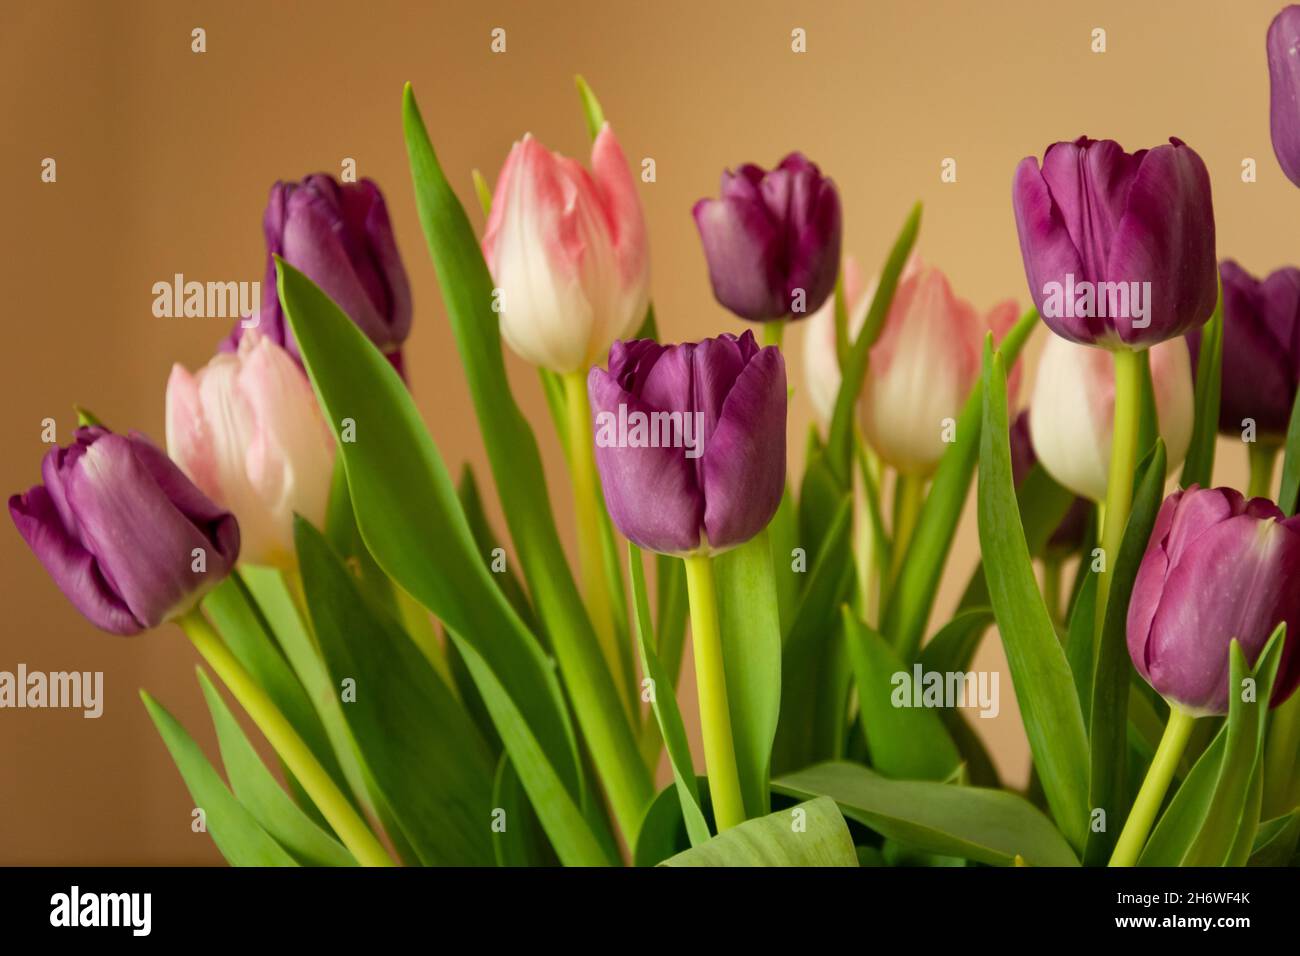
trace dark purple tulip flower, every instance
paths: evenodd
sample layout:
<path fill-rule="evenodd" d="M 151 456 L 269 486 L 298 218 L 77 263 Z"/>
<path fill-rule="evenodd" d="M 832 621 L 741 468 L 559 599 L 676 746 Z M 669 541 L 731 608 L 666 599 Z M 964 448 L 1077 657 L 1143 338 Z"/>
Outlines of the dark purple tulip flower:
<path fill-rule="evenodd" d="M 1270 80 L 1270 111 L 1272 144 L 1278 160 L 1286 176 L 1295 184 L 1300 186 L 1300 5 L 1291 5 L 1283 9 L 1272 21 L 1268 30 L 1266 43 Z"/>
<path fill-rule="evenodd" d="M 1300 375 L 1300 269 L 1289 267 L 1276 270 L 1262 280 L 1257 280 L 1232 260 L 1225 260 L 1220 267 L 1224 300 L 1224 330 L 1219 430 L 1240 436 L 1245 418 L 1254 420 L 1260 436 L 1276 442 L 1284 440 Z M 1202 336 L 1199 329 L 1187 335 L 1194 369 Z"/>
<path fill-rule="evenodd" d="M 278 255 L 313 280 L 399 368 L 398 357 L 412 325 L 412 307 L 409 283 L 397 248 L 383 196 L 375 183 L 369 179 L 340 184 L 327 174 L 312 174 L 300 183 L 277 182 L 272 188 L 263 220 L 267 251 L 266 277 L 263 283 L 259 329 L 297 359 L 301 358 L 278 299 L 274 255 Z M 222 347 L 224 351 L 234 351 L 243 329 L 238 325 Z"/>
<path fill-rule="evenodd" d="M 1091 513 L 1091 502 L 1077 495 L 1059 524 L 1048 539 L 1047 548 L 1049 555 L 1068 556 L 1082 547 Z M 1010 428 L 1010 446 L 1014 483 L 1018 486 L 1038 461 L 1030 435 L 1028 410 L 1023 410 L 1015 419 Z"/>
<path fill-rule="evenodd" d="M 741 318 L 753 321 L 801 319 L 815 312 L 833 292 L 840 262 L 842 219 L 840 201 L 835 184 L 798 151 L 787 156 L 769 173 L 753 163 L 722 174 L 720 198 L 698 200 L 693 211 L 706 256 L 713 290 L 718 302 Z"/>
<path fill-rule="evenodd" d="M 1236 637 L 1252 666 L 1279 622 L 1286 622 L 1288 633 L 1272 700 L 1274 707 L 1284 701 L 1300 682 L 1300 656 L 1295 652 L 1300 615 L 1300 518 L 1284 519 L 1282 512 L 1265 498 L 1246 499 L 1232 488 L 1201 489 L 1194 485 L 1169 496 L 1162 505 L 1134 584 L 1127 620 L 1127 644 L 1135 667 L 1159 694 L 1196 716 L 1228 712 L 1229 642 Z"/>
<path fill-rule="evenodd" d="M 1030 292 L 1043 319 L 1055 333 L 1071 341 L 1110 348 L 1142 349 L 1200 326 L 1210 317 L 1217 298 L 1215 232 L 1209 177 L 1201 157 L 1180 141 L 1129 154 L 1117 142 L 1084 138 L 1052 144 L 1044 154 L 1041 168 L 1033 156 L 1018 165 L 1013 182 L 1013 205 Z"/>
<path fill-rule="evenodd" d="M 728 334 L 698 342 L 666 347 L 648 339 L 613 343 L 608 371 L 593 367 L 587 380 L 593 415 L 596 460 L 610 517 L 625 537 L 644 548 L 666 554 L 716 553 L 748 541 L 766 527 L 779 505 L 785 482 L 787 393 L 784 361 L 777 347 L 758 348 L 751 331 L 738 338 Z"/>
<path fill-rule="evenodd" d="M 239 530 L 235 517 L 206 498 L 165 454 L 137 432 L 125 437 L 98 426 L 77 428 L 75 440 L 68 448 L 51 448 L 42 462 L 43 483 L 9 499 L 9 510 L 18 531 L 74 606 L 96 626 L 116 634 L 131 635 L 187 612 L 232 569 L 239 552 Z M 197 572 L 195 549 L 203 549 L 203 569 Z"/>

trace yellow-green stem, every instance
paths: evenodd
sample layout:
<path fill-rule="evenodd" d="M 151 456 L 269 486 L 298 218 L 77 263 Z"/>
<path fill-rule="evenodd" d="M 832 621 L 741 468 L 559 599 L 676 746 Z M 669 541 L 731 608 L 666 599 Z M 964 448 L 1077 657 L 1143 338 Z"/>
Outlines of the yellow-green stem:
<path fill-rule="evenodd" d="M 701 555 L 684 558 L 692 631 L 699 709 L 707 772 L 716 824 L 719 832 L 739 824 L 746 818 L 741 791 L 728 703 L 723 652 L 718 615 L 715 583 L 711 557 Z"/>
<path fill-rule="evenodd" d="M 1278 450 L 1278 446 L 1272 443 L 1256 441 L 1248 444 L 1249 474 L 1248 497 L 1263 497 L 1272 500 L 1272 484 L 1274 465 Z"/>
<path fill-rule="evenodd" d="M 603 494 L 595 462 L 593 432 L 586 377 L 582 372 L 575 372 L 564 376 L 570 463 L 578 537 L 579 564 L 582 595 L 602 652 L 619 697 L 634 726 L 640 721 L 637 706 L 628 696 L 626 690 L 633 683 L 623 667 L 623 658 L 618 649 L 613 613 L 604 564 L 599 508 L 603 507 Z"/>
<path fill-rule="evenodd" d="M 771 346 L 782 347 L 785 328 L 787 323 L 786 319 L 780 319 L 762 323 L 762 346 Z"/>
<path fill-rule="evenodd" d="M 250 717 L 358 862 L 366 866 L 390 866 L 394 863 L 376 837 L 276 706 L 225 645 L 221 638 L 199 611 L 194 610 L 177 621 L 205 661 L 209 664 Z"/>
<path fill-rule="evenodd" d="M 925 496 L 925 479 L 918 476 L 905 475 L 900 472 L 896 478 L 894 493 L 894 524 L 889 580 L 891 588 L 901 570 L 906 554 Z"/>
<path fill-rule="evenodd" d="M 1109 865 L 1128 867 L 1136 864 L 1182 756 L 1196 717 L 1171 704 L 1169 718 L 1151 764 L 1118 840 Z"/>
<path fill-rule="evenodd" d="M 1133 479 L 1136 467 L 1142 398 L 1143 357 L 1140 353 L 1125 349 L 1114 351 L 1115 395 L 1111 452 L 1101 540 L 1104 562 L 1098 582 L 1094 649 L 1098 643 L 1104 623 L 1113 571 L 1119 552 L 1131 508 Z"/>

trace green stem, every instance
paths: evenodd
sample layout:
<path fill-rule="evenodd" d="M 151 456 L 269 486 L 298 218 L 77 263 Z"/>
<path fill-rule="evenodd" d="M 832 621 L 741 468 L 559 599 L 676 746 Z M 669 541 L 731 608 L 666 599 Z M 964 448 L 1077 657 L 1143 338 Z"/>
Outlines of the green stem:
<path fill-rule="evenodd" d="M 1136 864 L 1182 756 L 1196 717 L 1171 704 L 1169 718 L 1151 764 L 1118 840 L 1109 865 L 1128 867 Z"/>
<path fill-rule="evenodd" d="M 705 554 L 684 557 L 696 670 L 698 700 L 706 766 L 715 818 L 719 833 L 746 820 L 733 739 L 727 693 L 723 651 L 719 625 L 714 575 L 710 557 Z"/>
<path fill-rule="evenodd" d="M 925 497 L 925 479 L 921 477 L 906 475 L 899 472 L 896 478 L 894 493 L 894 523 L 889 580 L 891 589 L 895 582 L 904 562 L 911 537 L 916 525 Z"/>
<path fill-rule="evenodd" d="M 639 721 L 636 706 L 624 690 L 633 684 L 623 665 L 623 659 L 618 647 L 613 612 L 605 570 L 599 507 L 603 507 L 603 495 L 595 461 L 592 423 L 586 377 L 581 371 L 564 375 L 570 465 L 573 483 L 582 595 L 602 653 L 620 699 L 635 727 Z"/>
<path fill-rule="evenodd" d="M 761 338 L 763 346 L 776 346 L 779 350 L 782 346 L 785 328 L 787 323 L 786 319 L 779 319 L 762 323 L 762 334 Z"/>
<path fill-rule="evenodd" d="M 1137 463 L 1138 437 L 1141 421 L 1143 358 L 1141 354 L 1127 349 L 1114 351 L 1115 391 L 1112 444 L 1101 540 L 1104 562 L 1098 582 L 1095 633 L 1098 645 L 1104 622 L 1114 564 L 1118 557 L 1131 507 L 1133 479 Z"/>
<path fill-rule="evenodd" d="M 1250 472 L 1247 497 L 1262 497 L 1272 500 L 1272 482 L 1274 466 L 1279 446 L 1269 442 L 1256 441 L 1248 444 L 1249 474 Z"/>
<path fill-rule="evenodd" d="M 197 609 L 178 619 L 179 624 L 203 658 L 212 668 L 250 717 L 358 862 L 366 866 L 392 866 L 393 862 L 371 830 L 355 810 L 297 733 L 262 689 L 228 649 L 218 634 Z"/>

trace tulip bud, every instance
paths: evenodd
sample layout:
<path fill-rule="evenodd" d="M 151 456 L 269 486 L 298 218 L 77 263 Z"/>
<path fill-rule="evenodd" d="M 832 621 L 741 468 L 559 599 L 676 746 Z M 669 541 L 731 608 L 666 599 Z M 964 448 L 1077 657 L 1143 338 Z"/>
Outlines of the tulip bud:
<path fill-rule="evenodd" d="M 1046 341 L 1039 362 L 1029 410 L 1030 431 L 1034 450 L 1047 472 L 1060 484 L 1079 495 L 1100 502 L 1106 497 L 1112 443 L 1115 384 L 1113 361 L 1109 354 L 1053 336 Z M 1190 444 L 1195 408 L 1188 347 L 1183 339 L 1172 339 L 1150 349 L 1150 366 L 1160 434 L 1165 443 L 1169 473 L 1182 463 Z"/>
<path fill-rule="evenodd" d="M 1294 585 L 1300 573 L 1300 518 L 1285 519 L 1276 505 L 1260 497 L 1247 500 L 1232 488 L 1201 489 L 1194 485 L 1169 496 L 1162 505 L 1136 578 L 1127 615 L 1127 644 L 1135 668 L 1164 698 L 1196 716 L 1228 712 L 1229 644 L 1235 637 L 1252 667 L 1278 623 L 1287 623 L 1288 635 L 1272 697 L 1274 707 L 1287 699 L 1300 681 L 1300 655 L 1292 638 L 1300 624 L 1300 590 Z"/>
<path fill-rule="evenodd" d="M 1300 185 L 1300 5 L 1292 5 L 1285 8 L 1273 19 L 1268 30 L 1266 44 L 1270 81 L 1270 123 L 1273 148 L 1285 175 L 1296 185 Z"/>
<path fill-rule="evenodd" d="M 184 614 L 229 573 L 240 550 L 240 530 L 235 517 L 206 498 L 164 454 L 138 432 L 123 437 L 99 426 L 79 427 L 70 447 L 50 449 L 42 463 L 43 483 L 9 499 L 10 514 L 20 534 L 72 604 L 98 628 L 128 636 Z"/>
<path fill-rule="evenodd" d="M 751 163 L 737 170 L 722 173 L 720 199 L 700 199 L 693 211 L 706 256 L 713 291 L 718 302 L 743 319 L 761 321 L 803 318 L 817 311 L 833 292 L 840 260 L 842 223 L 840 201 L 834 182 L 797 151 L 786 156 L 770 173 Z"/>
<path fill-rule="evenodd" d="M 934 470 L 954 436 L 955 423 L 979 376 L 984 338 L 991 330 L 998 340 L 1017 320 L 1017 306 L 1008 299 L 982 316 L 967 302 L 955 296 L 946 277 L 937 269 L 916 261 L 900 281 L 880 336 L 871 349 L 868 373 L 863 388 L 861 414 L 864 436 L 885 462 L 907 475 L 925 476 Z M 1008 386 L 1013 397 L 1020 377 L 1018 365 L 1012 370 Z"/>
<path fill-rule="evenodd" d="M 1047 555 L 1068 555 L 1078 550 L 1082 545 L 1087 533 L 1087 525 L 1090 518 L 1090 504 L 1087 499 L 1076 496 L 1061 521 L 1047 540 Z M 1038 461 L 1031 439 L 1029 423 L 1029 412 L 1025 410 L 1019 413 L 1010 428 L 1010 448 L 1014 483 L 1018 487 Z"/>
<path fill-rule="evenodd" d="M 613 344 L 608 371 L 595 367 L 587 377 L 595 431 L 596 459 L 610 518 L 625 537 L 647 550 L 676 555 L 717 553 L 747 541 L 765 528 L 779 505 L 785 484 L 786 380 L 783 356 L 776 347 L 759 348 L 751 331 L 738 338 L 728 334 L 694 343 L 666 347 L 648 339 Z"/>
<path fill-rule="evenodd" d="M 604 358 L 612 341 L 632 334 L 643 322 L 649 303 L 649 262 L 646 229 L 633 178 L 613 130 L 606 123 L 592 145 L 590 174 L 573 160 L 551 152 L 530 136 L 514 144 L 498 179 L 482 248 L 498 291 L 501 332 L 507 343 L 524 360 L 558 373 L 584 372 Z"/>
<path fill-rule="evenodd" d="M 1041 168 L 1032 156 L 1018 165 L 1013 181 L 1013 204 L 1029 289 L 1042 318 L 1055 333 L 1074 342 L 1111 348 L 1143 349 L 1201 326 L 1211 315 L 1218 297 L 1215 269 L 1215 229 L 1208 173 L 1199 155 L 1180 141 L 1128 154 L 1115 141 L 1080 138 L 1072 143 L 1058 142 L 1045 151 Z"/>
<path fill-rule="evenodd" d="M 328 502 L 335 446 L 304 373 L 285 350 L 251 329 L 242 337 L 237 354 L 220 353 L 194 375 L 178 364 L 173 367 L 166 392 L 166 430 L 169 453 L 202 491 L 237 515 L 244 538 L 243 559 L 256 564 L 291 566 L 294 560 L 293 517 L 296 512 L 318 526 L 323 523 Z"/>
<path fill-rule="evenodd" d="M 412 325 L 412 305 L 409 284 L 397 247 L 382 193 L 371 179 L 340 184 L 327 174 L 312 174 L 300 183 L 277 182 L 272 188 L 264 217 L 267 263 L 257 330 L 301 362 L 301 356 L 279 302 L 274 259 L 276 254 L 313 280 L 401 371 L 400 352 Z M 223 351 L 235 352 L 245 331 L 240 323 L 221 347 Z"/>
<path fill-rule="evenodd" d="M 1219 428 L 1224 433 L 1240 437 L 1248 419 L 1254 422 L 1259 436 L 1279 445 L 1285 438 L 1300 375 L 1300 269 L 1289 267 L 1276 270 L 1263 280 L 1255 279 L 1231 259 L 1221 263 L 1224 319 L 1221 394 Z M 1187 335 L 1195 370 L 1201 339 L 1200 329 Z"/>

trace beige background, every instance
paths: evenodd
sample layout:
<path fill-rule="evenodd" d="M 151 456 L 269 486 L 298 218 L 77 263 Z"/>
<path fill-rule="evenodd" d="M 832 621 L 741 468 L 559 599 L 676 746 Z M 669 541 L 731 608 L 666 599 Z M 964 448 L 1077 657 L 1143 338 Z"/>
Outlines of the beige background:
<path fill-rule="evenodd" d="M 1008 194 L 1017 160 L 1086 131 L 1138 149 L 1177 134 L 1202 153 L 1213 179 L 1220 252 L 1262 271 L 1294 256 L 1300 196 L 1280 173 L 1270 147 L 1264 33 L 1278 1 L 1134 3 L 960 2 L 518 2 L 514 3 L 82 2 L 15 0 L 0 7 L 0 87 L 4 334 L 0 374 L 0 489 L 23 491 L 38 478 L 41 419 L 56 416 L 65 442 L 79 401 L 115 425 L 162 436 L 164 384 L 172 361 L 200 365 L 226 330 L 226 321 L 153 318 L 151 285 L 178 272 L 199 280 L 261 279 L 265 260 L 259 221 L 270 182 L 338 167 L 349 156 L 384 188 L 414 289 L 418 318 L 406 353 L 415 395 L 449 464 L 469 459 L 487 473 L 472 409 L 416 219 L 399 119 L 401 84 L 413 81 L 441 159 L 465 201 L 472 204 L 471 167 L 493 177 L 512 141 L 529 130 L 553 148 L 581 156 L 587 140 L 571 77 L 582 71 L 594 86 L 631 159 L 655 157 L 659 182 L 640 187 L 651 233 L 656 307 L 667 338 L 695 338 L 741 327 L 713 302 L 689 209 L 698 197 L 715 194 L 720 169 L 749 159 L 768 165 L 798 147 L 837 179 L 845 206 L 845 248 L 876 269 L 913 199 L 926 202 L 920 249 L 980 308 L 1010 294 L 1028 302 Z M 135 695 L 146 686 L 216 753 L 194 674 L 195 655 L 174 627 L 128 640 L 97 633 L 62 598 L 6 519 L 0 529 L 0 668 L 104 670 L 106 713 L 97 722 L 63 711 L 0 711 L 0 863 L 205 863 L 220 860 L 209 839 L 189 832 L 190 799 Z M 566 542 L 572 539 L 563 466 L 532 371 L 510 358 L 517 395 L 538 429 Z M 1027 763 L 1018 716 L 1005 698 L 1001 718 L 980 723 L 1010 780 L 1023 780 Z M 967 509 L 944 603 L 975 561 L 973 514 Z M 790 433 L 794 468 L 811 411 L 797 393 Z M 1219 481 L 1242 481 L 1241 450 L 1223 443 Z M 792 384 L 802 385 L 799 329 L 788 335 Z M 1004 667 L 996 640 L 987 642 L 978 667 Z M 489 53 L 489 30 L 507 28 L 508 53 Z M 940 184 L 942 158 L 957 158 L 959 182 Z M 58 160 L 57 184 L 39 182 L 42 158 Z M 1106 28 L 1109 52 L 1090 53 L 1091 29 Z M 207 29 L 207 53 L 190 53 L 190 30 Z M 1242 158 L 1258 160 L 1259 182 L 1241 183 Z M 790 52 L 792 28 L 807 30 L 807 54 Z"/>

